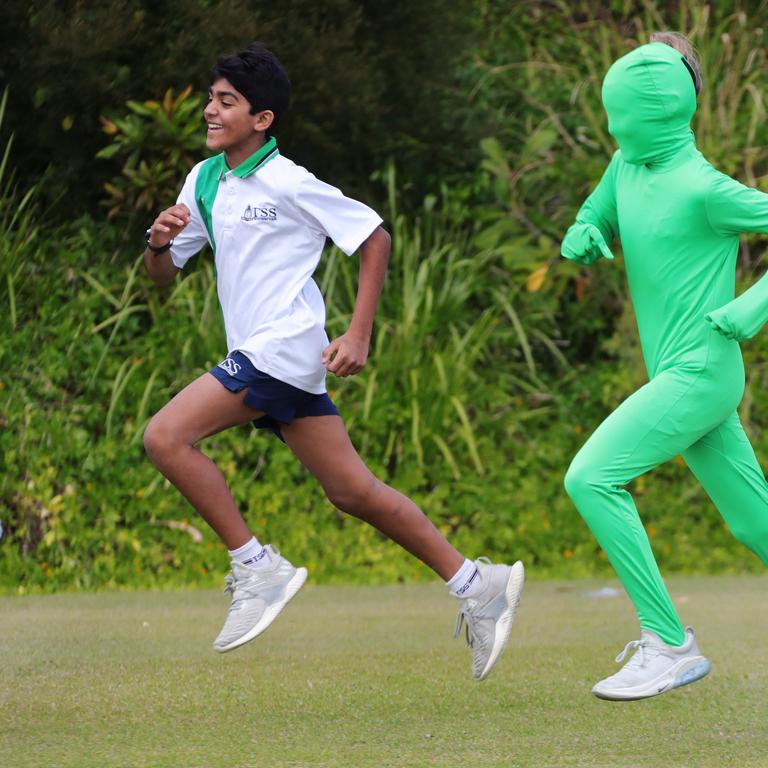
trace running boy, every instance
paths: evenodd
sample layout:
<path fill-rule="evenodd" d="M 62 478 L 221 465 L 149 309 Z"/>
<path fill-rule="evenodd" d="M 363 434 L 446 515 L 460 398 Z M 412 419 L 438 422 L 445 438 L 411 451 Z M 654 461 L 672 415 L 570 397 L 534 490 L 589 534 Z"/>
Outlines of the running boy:
<path fill-rule="evenodd" d="M 261 634 L 302 586 L 308 572 L 289 563 L 273 546 L 260 543 L 244 521 L 217 466 L 195 446 L 200 440 L 230 427 L 250 423 L 275 431 L 320 483 L 332 504 L 376 527 L 438 573 L 460 602 L 457 631 L 466 620 L 468 642 L 473 651 L 472 672 L 476 680 L 488 676 L 506 645 L 523 584 L 523 564 L 509 566 L 465 559 L 443 536 L 412 501 L 375 478 L 357 454 L 325 386 L 326 369 L 340 378 L 358 373 L 366 364 L 373 321 L 389 257 L 390 239 L 377 213 L 318 179 L 280 154 L 272 132 L 288 106 L 291 83 L 277 57 L 257 42 L 241 53 L 220 57 L 213 70 L 204 118 L 207 124 L 207 147 L 220 153 L 192 168 L 175 205 L 161 213 L 147 232 L 146 267 L 155 284 L 166 285 L 207 242 L 213 251 L 229 352 L 222 362 L 183 389 L 151 421 L 143 438 L 149 458 L 199 512 L 229 549 L 233 568 L 226 585 L 233 598 L 223 629 L 213 644 L 218 652 L 230 651 Z M 313 276 L 328 236 L 349 255 L 360 249 L 359 289 L 349 330 L 329 343 L 324 328 L 325 308 Z"/>
<path fill-rule="evenodd" d="M 583 204 L 561 247 L 564 257 L 586 264 L 612 257 L 607 245 L 620 236 L 649 380 L 600 425 L 573 460 L 565 479 L 565 487 L 611 562 L 637 610 L 642 636 L 628 644 L 616 660 L 620 662 L 633 647 L 636 652 L 618 673 L 594 685 L 593 693 L 602 699 L 643 699 L 701 679 L 711 667 L 698 648 L 693 628 L 684 628 L 663 582 L 633 500 L 625 488 L 630 481 L 680 453 L 736 536 L 768 565 L 768 486 L 735 411 L 744 392 L 744 368 L 737 340 L 757 331 L 768 314 L 748 293 L 733 302 L 738 241 L 740 232 L 768 232 L 768 195 L 746 187 L 714 169 L 698 151 L 690 126 L 701 85 L 700 68 L 691 44 L 678 33 L 656 33 L 651 41 L 614 62 L 603 81 L 602 98 L 609 122 L 608 127 L 619 146 L 596 189 Z"/>

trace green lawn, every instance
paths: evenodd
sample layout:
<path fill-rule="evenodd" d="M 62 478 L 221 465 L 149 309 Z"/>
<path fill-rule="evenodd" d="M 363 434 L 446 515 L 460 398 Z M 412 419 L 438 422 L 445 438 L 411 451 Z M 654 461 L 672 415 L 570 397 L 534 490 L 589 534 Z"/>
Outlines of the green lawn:
<path fill-rule="evenodd" d="M 490 678 L 479 685 L 470 679 L 468 651 L 451 639 L 454 605 L 440 584 L 376 587 L 306 587 L 264 637 L 223 657 L 210 649 L 227 606 L 223 594 L 211 592 L 150 592 L 0 598 L 0 764 L 3 768 L 68 767 L 268 768 L 310 766 L 429 766 L 466 768 L 571 766 L 689 768 L 765 768 L 768 764 L 768 578 L 762 577 L 670 578 L 671 590 L 686 620 L 698 627 L 701 647 L 713 663 L 713 673 L 702 682 L 646 702 L 615 704 L 596 700 L 589 694 L 591 683 L 615 670 L 613 658 L 637 632 L 627 598 L 594 599 L 583 594 L 608 582 L 553 582 L 528 584 L 507 654 Z"/>

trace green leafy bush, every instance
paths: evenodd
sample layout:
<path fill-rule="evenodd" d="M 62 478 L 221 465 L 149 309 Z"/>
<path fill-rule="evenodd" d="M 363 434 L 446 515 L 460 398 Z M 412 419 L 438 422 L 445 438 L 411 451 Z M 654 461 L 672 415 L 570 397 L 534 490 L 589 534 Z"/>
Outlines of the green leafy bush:
<path fill-rule="evenodd" d="M 102 117 L 102 131 L 110 137 L 110 143 L 98 152 L 96 157 L 102 159 L 117 158 L 123 162 L 121 174 L 105 185 L 109 219 L 121 212 L 125 214 L 142 214 L 147 219 L 173 204 L 176 199 L 178 182 L 205 153 L 205 137 L 202 121 L 203 100 L 199 95 L 192 95 L 192 87 L 188 86 L 176 96 L 172 89 L 168 89 L 160 101 L 149 100 L 144 102 L 127 101 L 129 111 L 126 115 L 112 119 Z"/>
<path fill-rule="evenodd" d="M 466 154 L 469 169 L 440 184 L 424 175 L 431 194 L 418 198 L 408 177 L 387 166 L 373 180 L 395 240 L 369 364 L 360 376 L 328 382 L 357 446 L 376 474 L 413 497 L 464 553 L 525 560 L 537 575 L 575 576 L 610 573 L 608 564 L 562 489 L 562 477 L 573 455 L 605 414 L 645 379 L 620 261 L 586 270 L 558 260 L 559 239 L 612 152 L 599 103 L 599 80 L 612 59 L 659 26 L 688 29 L 703 50 L 707 88 L 699 111 L 699 141 L 716 164 L 762 186 L 767 141 L 759 96 L 765 86 L 764 50 L 759 35 L 732 7 L 681 5 L 575 3 L 478 3 L 472 24 L 478 45 L 452 73 L 458 88 L 447 128 L 463 135 L 440 152 L 460 149 L 473 135 L 489 137 Z M 0 316 L 0 453 L 5 471 L 0 476 L 0 587 L 24 590 L 214 583 L 227 566 L 226 550 L 143 456 L 142 432 L 150 416 L 184 385 L 217 362 L 225 351 L 212 263 L 204 253 L 168 291 L 158 292 L 143 273 L 139 251 L 113 223 L 82 217 L 62 225 L 50 222 L 18 186 L 2 185 L 1 210 L 23 214 L 0 217 L 0 241 L 20 246 L 0 249 L 0 275 L 12 274 L 14 312 L 6 286 Z M 431 577 L 428 570 L 370 528 L 333 510 L 314 481 L 278 440 L 244 429 L 227 431 L 203 444 L 228 477 L 237 502 L 262 539 L 275 542 L 321 581 L 385 581 Z M 687 469 L 675 460 L 631 484 L 662 569 L 686 572 L 761 570 L 760 562 L 735 541 Z M 768 335 L 743 345 L 749 380 L 741 414 L 759 457 L 768 456 Z M 329 333 L 343 331 L 353 308 L 358 264 L 329 248 L 317 277 L 327 301 Z M 170 162 L 139 124 L 159 117 L 130 111 L 131 131 L 120 131 L 120 161 L 151 151 Z M 765 241 L 752 237 L 743 243 L 739 287 L 750 284 Z M 333 42 L 344 48 L 367 16 L 361 11 Z M 335 137 L 317 119 L 312 147 L 330 147 Z M 381 92 L 360 90 L 361 114 L 368 117 Z M 333 95 L 334 78 L 351 61 L 340 54 L 322 92 Z M 345 173 L 360 176 L 363 155 L 349 155 Z M 350 108 L 349 93 L 334 103 L 341 123 Z M 353 79 L 356 89 L 368 76 L 363 66 Z M 388 146 L 406 146 L 404 130 Z M 168 180 L 173 195 L 181 179 Z M 314 50 L 313 66 L 324 59 Z"/>
<path fill-rule="evenodd" d="M 34 348 L 34 365 L 4 366 L 0 376 L 1 452 L 6 471 L 0 479 L 0 515 L 6 535 L 0 543 L 0 585 L 23 590 L 214 583 L 227 567 L 227 552 L 180 495 L 164 481 L 142 454 L 141 435 L 149 417 L 177 391 L 220 359 L 224 346 L 212 268 L 206 256 L 163 296 L 142 273 L 140 257 L 126 249 L 112 227 L 85 221 L 44 233 L 39 250 L 23 262 L 23 281 L 30 286 L 14 335 L 3 316 L 4 360 L 22 360 Z M 540 575 L 574 576 L 609 572 L 594 540 L 562 490 L 562 477 L 569 461 L 622 386 L 615 361 L 555 376 L 532 349 L 535 377 L 523 355 L 514 355 L 517 333 L 505 309 L 506 297 L 488 286 L 489 255 L 476 251 L 450 196 L 438 206 L 430 199 L 412 221 L 393 210 L 395 247 L 369 367 L 359 377 L 328 381 L 360 451 L 378 475 L 414 498 L 466 554 L 523 559 Z M 261 539 L 275 542 L 322 581 L 386 581 L 431 577 L 428 570 L 367 526 L 333 510 L 314 481 L 279 440 L 244 428 L 223 433 L 203 444 L 230 481 L 235 498 Z M 636 482 L 633 489 L 663 566 L 682 571 L 759 569 L 759 562 L 734 541 L 692 478 L 674 463 Z M 318 278 L 327 296 L 331 332 L 344 328 L 352 308 L 356 263 L 331 249 Z M 747 400 L 758 453 L 767 447 L 759 427 L 768 422 L 764 364 L 756 364 Z M 764 360 L 768 341 L 757 340 L 748 354 Z M 109 258 L 93 261 L 94 243 L 106 248 Z M 528 324 L 521 304 L 520 324 Z"/>

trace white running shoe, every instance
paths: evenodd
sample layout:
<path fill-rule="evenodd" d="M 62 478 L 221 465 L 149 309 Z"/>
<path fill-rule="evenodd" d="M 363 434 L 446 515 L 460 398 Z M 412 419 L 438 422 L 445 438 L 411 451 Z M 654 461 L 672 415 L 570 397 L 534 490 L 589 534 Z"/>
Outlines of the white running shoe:
<path fill-rule="evenodd" d="M 225 593 L 232 593 L 232 602 L 224 626 L 214 642 L 214 649 L 222 653 L 232 650 L 253 639 L 266 630 L 285 606 L 303 585 L 307 577 L 307 571 L 304 567 L 296 568 L 280 554 L 273 545 L 267 545 L 272 561 L 270 566 L 255 568 L 232 561 L 232 572 L 226 579 Z"/>
<path fill-rule="evenodd" d="M 472 598 L 459 598 L 460 606 L 453 638 L 458 636 L 465 621 L 467 645 L 472 649 L 472 675 L 477 680 L 482 680 L 488 676 L 499 659 L 507 644 L 524 583 L 524 566 L 519 560 L 512 566 L 491 563 L 485 558 L 479 558 L 475 563 L 482 581 L 481 592 Z"/>
<path fill-rule="evenodd" d="M 636 649 L 634 654 L 619 672 L 597 683 L 591 692 L 599 698 L 611 700 L 633 700 L 652 697 L 703 678 L 711 670 L 710 662 L 699 652 L 693 628 L 688 626 L 685 631 L 685 643 L 678 647 L 668 645 L 656 634 L 648 630 L 642 630 L 640 640 L 630 641 L 615 660 L 620 663 L 631 649 Z"/>

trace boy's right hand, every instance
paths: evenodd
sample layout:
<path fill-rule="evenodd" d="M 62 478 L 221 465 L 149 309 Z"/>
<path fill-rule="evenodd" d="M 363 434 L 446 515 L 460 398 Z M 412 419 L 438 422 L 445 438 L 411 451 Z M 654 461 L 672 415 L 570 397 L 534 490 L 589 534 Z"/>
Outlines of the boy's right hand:
<path fill-rule="evenodd" d="M 149 244 L 155 247 L 160 247 L 166 244 L 175 238 L 189 223 L 191 219 L 191 213 L 188 207 L 184 204 L 177 204 L 161 212 L 151 226 L 150 231 Z"/>

